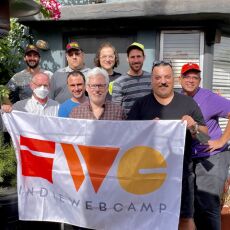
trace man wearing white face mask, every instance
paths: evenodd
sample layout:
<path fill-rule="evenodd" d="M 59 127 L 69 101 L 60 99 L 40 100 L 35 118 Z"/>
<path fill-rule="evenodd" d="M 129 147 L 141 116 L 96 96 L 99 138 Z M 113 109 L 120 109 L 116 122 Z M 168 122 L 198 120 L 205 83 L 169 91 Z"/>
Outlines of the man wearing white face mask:
<path fill-rule="evenodd" d="M 35 74 L 31 80 L 30 85 L 30 87 L 33 93 L 31 97 L 32 98 L 22 100 L 17 102 L 12 106 L 8 105 L 3 105 L 1 109 L 5 112 L 11 112 L 12 109 L 15 110 L 32 113 L 39 115 L 53 116 L 57 116 L 58 112 L 59 105 L 58 102 L 48 98 L 49 90 L 50 86 L 49 77 L 47 74 L 39 72 L 40 73 Z"/>
<path fill-rule="evenodd" d="M 58 102 L 48 98 L 49 90 L 50 86 L 49 77 L 47 74 L 40 72 L 35 74 L 32 78 L 30 82 L 30 87 L 32 91 L 32 95 L 31 97 L 27 99 L 21 100 L 12 105 L 2 105 L 1 108 L 3 112 L 11 112 L 13 108 L 13 110 L 17 110 L 19 111 L 31 113 L 39 115 L 52 116 L 57 116 L 58 114 L 59 105 Z M 61 229 L 61 223 L 45 222 L 30 221 L 28 222 L 26 221 L 20 224 L 22 224 L 22 229 L 31 229 L 37 226 L 39 230 L 40 229 Z"/>

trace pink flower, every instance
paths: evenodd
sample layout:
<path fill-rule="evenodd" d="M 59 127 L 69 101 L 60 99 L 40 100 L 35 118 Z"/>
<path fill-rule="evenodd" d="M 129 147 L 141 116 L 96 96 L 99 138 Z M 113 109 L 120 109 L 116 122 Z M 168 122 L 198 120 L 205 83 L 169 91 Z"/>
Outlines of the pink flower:
<path fill-rule="evenodd" d="M 41 10 L 41 12 L 45 18 L 51 18 L 57 20 L 59 19 L 61 15 L 60 8 L 61 4 L 56 0 L 38 0 L 40 3 L 42 7 Z"/>

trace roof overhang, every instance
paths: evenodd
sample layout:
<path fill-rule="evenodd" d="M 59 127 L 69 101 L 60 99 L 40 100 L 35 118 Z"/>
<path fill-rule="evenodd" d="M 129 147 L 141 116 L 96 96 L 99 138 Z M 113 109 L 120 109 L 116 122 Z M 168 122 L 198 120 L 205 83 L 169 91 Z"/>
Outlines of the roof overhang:
<path fill-rule="evenodd" d="M 132 1 L 112 3 L 91 4 L 85 5 L 81 5 L 61 6 L 61 18 L 57 21 L 44 19 L 40 14 L 20 20 L 24 23 L 31 26 L 35 26 L 44 22 L 54 24 L 64 24 L 68 26 L 65 22 L 69 23 L 78 21 L 84 24 L 90 23 L 93 21 L 120 21 L 124 20 L 128 22 L 137 19 L 145 21 L 153 20 L 158 22 L 171 20 L 183 24 L 187 21 L 217 21 L 221 26 L 230 27 L 230 1 L 222 0 L 183 0 L 145 0 L 141 1 Z M 155 22 L 153 26 L 157 26 Z"/>

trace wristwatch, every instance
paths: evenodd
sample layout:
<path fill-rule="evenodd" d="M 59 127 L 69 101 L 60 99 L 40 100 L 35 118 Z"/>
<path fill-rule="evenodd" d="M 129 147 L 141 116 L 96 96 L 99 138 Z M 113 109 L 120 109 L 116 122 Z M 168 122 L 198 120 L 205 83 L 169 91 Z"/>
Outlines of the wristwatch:
<path fill-rule="evenodd" d="M 189 129 L 192 135 L 197 135 L 195 134 L 199 133 L 199 132 L 198 128 L 199 130 L 199 126 L 196 122 L 194 126 L 192 126 L 194 127 Z"/>

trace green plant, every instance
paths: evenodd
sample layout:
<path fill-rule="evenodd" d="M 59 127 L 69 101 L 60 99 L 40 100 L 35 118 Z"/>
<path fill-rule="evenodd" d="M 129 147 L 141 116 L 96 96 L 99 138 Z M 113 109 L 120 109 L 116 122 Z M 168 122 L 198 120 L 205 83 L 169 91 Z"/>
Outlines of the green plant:
<path fill-rule="evenodd" d="M 0 85 L 0 105 L 5 103 L 8 104 L 9 102 L 9 96 L 10 92 L 8 88 L 6 86 L 2 85 Z"/>
<path fill-rule="evenodd" d="M 20 63 L 23 59 L 25 43 L 27 43 L 31 39 L 31 35 L 26 35 L 26 31 L 27 27 L 19 23 L 17 19 L 14 18 L 10 20 L 11 28 L 7 37 L 0 39 L 0 84 L 6 84 L 8 81 L 17 70 L 20 65 Z"/>
<path fill-rule="evenodd" d="M 0 137 L 0 187 L 4 188 L 9 187 L 15 187 L 16 185 L 16 170 L 17 166 L 15 152 L 13 147 L 12 144 L 4 144 L 2 134 Z"/>
<path fill-rule="evenodd" d="M 17 186 L 16 185 L 16 169 L 17 167 L 15 153 L 14 149 L 11 143 L 4 144 L 3 137 L 3 133 L 1 130 L 0 137 L 0 189 L 0 195 L 5 189 L 9 188 Z M 0 85 L 0 105 L 4 103 L 10 102 L 9 101 L 9 90 L 6 86 L 2 85 Z"/>
<path fill-rule="evenodd" d="M 55 0 L 35 0 L 37 3 L 41 5 L 41 7 L 40 11 L 44 17 L 45 18 L 57 20 L 61 17 L 61 13 L 60 11 L 61 3 L 60 5 L 59 1 Z"/>

